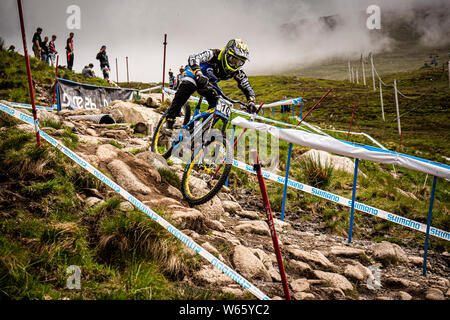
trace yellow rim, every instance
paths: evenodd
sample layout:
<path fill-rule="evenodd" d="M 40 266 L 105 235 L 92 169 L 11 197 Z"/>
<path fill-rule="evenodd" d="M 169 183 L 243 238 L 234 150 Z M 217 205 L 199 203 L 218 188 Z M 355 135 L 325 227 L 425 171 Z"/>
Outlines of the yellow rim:
<path fill-rule="evenodd" d="M 200 199 L 206 196 L 211 192 L 214 187 L 208 192 L 204 195 L 199 197 L 197 196 L 192 195 L 191 191 L 190 193 L 189 182 L 190 176 L 197 159 L 201 154 L 202 156 L 204 152 L 202 149 L 200 153 L 199 151 L 197 154 L 191 162 L 188 169 L 184 187 L 189 197 L 195 199 Z M 213 142 L 210 146 L 215 144 L 219 144 L 221 148 L 223 148 L 225 156 L 225 160 L 226 158 L 226 146 L 225 146 L 221 143 L 217 142 Z"/>

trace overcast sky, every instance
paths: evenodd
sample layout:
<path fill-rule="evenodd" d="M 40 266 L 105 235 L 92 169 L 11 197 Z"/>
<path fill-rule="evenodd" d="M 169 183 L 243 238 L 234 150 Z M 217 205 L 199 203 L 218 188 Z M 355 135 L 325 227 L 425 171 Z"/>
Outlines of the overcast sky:
<path fill-rule="evenodd" d="M 382 50 L 386 43 L 372 43 L 368 35 L 369 31 L 358 17 L 370 4 L 377 4 L 383 9 L 406 10 L 417 3 L 430 2 L 444 2 L 445 0 L 251 0 L 175 0 L 168 1 L 140 0 L 22 0 L 23 4 L 28 49 L 31 54 L 31 39 L 37 27 L 43 27 L 43 36 L 57 35 L 56 46 L 60 53 L 60 65 L 66 65 L 64 46 L 69 33 L 74 32 L 75 61 L 74 69 L 78 72 L 90 62 L 94 63 L 96 74 L 101 75 L 99 64 L 95 57 L 102 44 L 106 45 L 110 63 L 112 68 L 111 79 L 116 80 L 115 59 L 119 61 L 119 81 L 126 81 L 125 56 L 129 57 L 130 79 L 136 81 L 162 81 L 163 40 L 164 32 L 168 35 L 166 71 L 170 68 L 176 73 L 181 65 L 186 65 L 188 55 L 210 48 L 221 48 L 230 38 L 241 38 L 249 44 L 251 58 L 244 68 L 249 75 L 266 73 L 293 63 L 308 63 L 338 55 L 357 55 L 363 52 Z M 339 14 L 345 17 L 345 26 L 331 34 L 324 34 L 314 25 L 309 26 L 308 32 L 297 39 L 284 40 L 279 28 L 283 23 L 332 14 Z M 13 43 L 19 51 L 23 52 L 16 0 L 0 0 L 0 35 L 8 46 Z M 81 29 L 69 30 L 66 23 L 69 15 L 66 11 L 70 5 L 77 5 L 81 10 Z"/>

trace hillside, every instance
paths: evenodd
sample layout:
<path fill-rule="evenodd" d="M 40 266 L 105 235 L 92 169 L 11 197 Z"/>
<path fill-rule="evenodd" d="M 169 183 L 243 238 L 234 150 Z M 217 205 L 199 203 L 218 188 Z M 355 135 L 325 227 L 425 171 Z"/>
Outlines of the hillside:
<path fill-rule="evenodd" d="M 47 143 L 40 148 L 35 147 L 32 129 L 1 113 L 0 120 L 1 197 L 0 202 L 0 269 L 3 276 L 0 280 L 2 299 L 253 299 L 251 295 L 215 269 L 105 185 L 84 171 Z M 77 114 L 87 114 L 131 110 L 128 118 L 116 119 L 128 125 L 100 125 L 84 120 L 69 119 L 71 112 L 54 113 L 40 112 L 40 125 L 43 130 L 61 141 L 220 259 L 241 273 L 272 298 L 284 296 L 255 178 L 233 168 L 229 187 L 204 206 L 192 208 L 180 197 L 179 186 L 183 167 L 170 161 L 166 162 L 148 151 L 152 136 L 134 132 L 136 122 L 157 122 L 162 112 L 133 103 L 113 104 L 105 110 L 79 110 Z M 340 299 L 355 300 L 378 299 L 449 299 L 449 279 L 449 242 L 431 237 L 429 276 L 421 277 L 421 266 L 424 235 L 364 214 L 356 214 L 353 244 L 346 246 L 350 209 L 290 190 L 285 223 L 277 219 L 276 223 L 291 290 L 295 299 Z M 366 88 L 344 82 L 288 76 L 250 77 L 259 101 L 270 102 L 305 94 L 304 113 L 331 87 L 335 90 L 306 120 L 325 128 L 348 129 L 354 100 L 358 99 L 357 119 L 361 128 L 391 149 L 395 149 L 398 142 L 392 92 L 386 90 L 385 105 L 386 123 L 381 120 L 377 94 Z M 439 69 L 386 75 L 383 79 L 387 84 L 396 78 L 404 95 L 421 98 L 401 100 L 401 109 L 410 112 L 402 117 L 404 152 L 442 162 L 449 156 L 448 81 L 446 74 Z M 361 170 L 367 176 L 359 178 L 357 200 L 425 223 L 430 191 L 430 179 L 423 188 L 425 176 L 399 167 L 395 174 L 391 167 L 362 161 Z M 1 50 L 1 98 L 28 103 L 25 74 L 19 71 L 21 56 L 6 57 Z M 439 178 L 432 225 L 449 231 L 449 182 Z M 348 197 L 351 191 L 352 175 L 336 170 L 332 170 L 316 182 L 320 188 Z M 37 86 L 43 87 L 36 93 L 42 102 L 49 101 L 45 92 L 51 89 L 52 69 L 36 61 L 31 64 Z M 292 160 L 292 178 L 312 184 L 300 157 L 307 149 L 295 146 Z M 66 269 L 70 264 L 82 267 L 82 285 L 80 291 L 66 288 Z M 282 185 L 268 183 L 270 199 L 276 218 L 280 217 Z M 368 289 L 372 265 L 382 271 L 382 288 Z M 242 98 L 231 80 L 222 86 L 231 97 Z M 287 144 L 281 143 L 280 171 L 285 167 Z M 295 122 L 277 111 L 277 119 Z M 77 74 L 63 74 L 68 77 L 81 80 Z"/>

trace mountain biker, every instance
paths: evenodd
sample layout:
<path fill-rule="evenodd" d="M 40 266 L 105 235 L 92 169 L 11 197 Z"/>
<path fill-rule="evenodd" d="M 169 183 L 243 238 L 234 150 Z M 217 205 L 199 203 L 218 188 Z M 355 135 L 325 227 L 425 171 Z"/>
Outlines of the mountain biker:
<path fill-rule="evenodd" d="M 167 122 L 167 127 L 172 130 L 176 119 L 180 114 L 181 108 L 195 91 L 206 98 L 210 108 L 215 108 L 218 101 L 219 96 L 215 90 L 208 87 L 208 82 L 217 87 L 217 83 L 222 80 L 235 79 L 239 88 L 243 92 L 247 99 L 247 111 L 254 114 L 256 110 L 255 102 L 256 98 L 255 93 L 248 80 L 247 76 L 241 68 L 248 59 L 249 53 L 247 46 L 241 39 L 232 39 L 221 49 L 210 49 L 198 54 L 190 55 L 188 61 L 188 66 L 184 69 L 182 81 L 179 84 L 170 108 L 168 109 Z"/>

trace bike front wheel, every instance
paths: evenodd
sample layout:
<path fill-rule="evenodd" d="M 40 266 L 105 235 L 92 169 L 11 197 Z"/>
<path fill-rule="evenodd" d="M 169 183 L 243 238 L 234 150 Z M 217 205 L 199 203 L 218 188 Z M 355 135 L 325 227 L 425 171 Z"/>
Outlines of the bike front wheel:
<path fill-rule="evenodd" d="M 212 199 L 220 190 L 224 184 L 230 172 L 232 164 L 232 148 L 223 135 L 222 139 L 209 141 L 203 148 L 196 152 L 187 165 L 184 172 L 181 183 L 181 190 L 186 201 L 192 205 L 200 205 Z"/>

